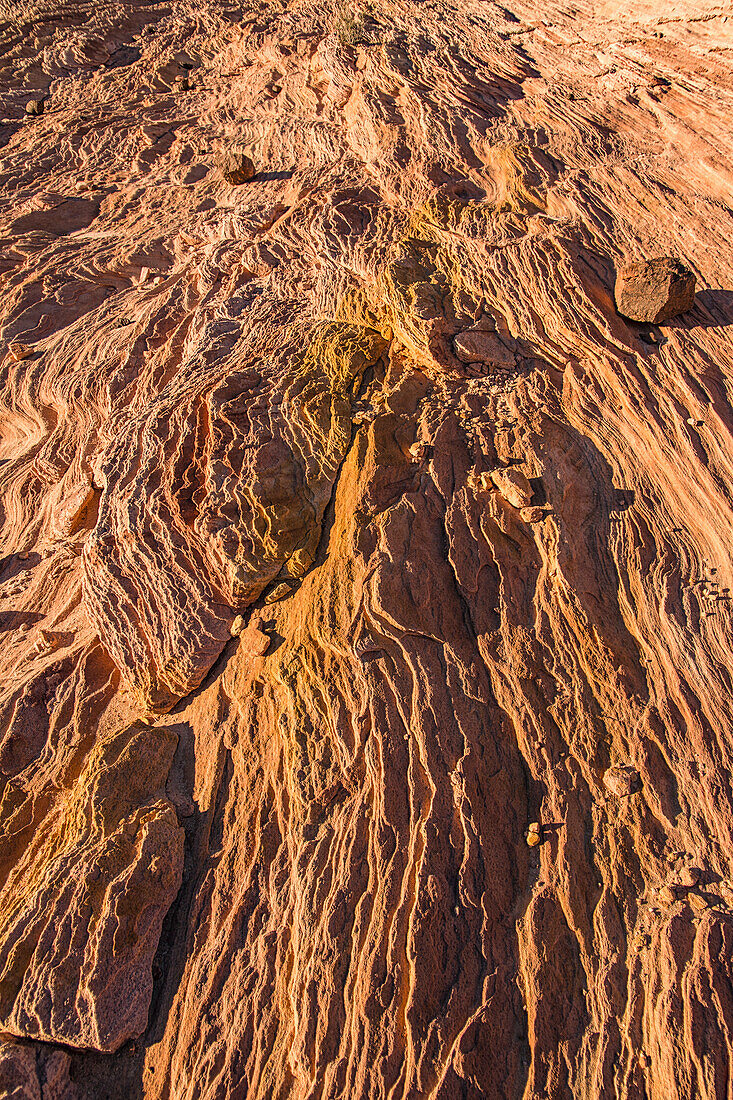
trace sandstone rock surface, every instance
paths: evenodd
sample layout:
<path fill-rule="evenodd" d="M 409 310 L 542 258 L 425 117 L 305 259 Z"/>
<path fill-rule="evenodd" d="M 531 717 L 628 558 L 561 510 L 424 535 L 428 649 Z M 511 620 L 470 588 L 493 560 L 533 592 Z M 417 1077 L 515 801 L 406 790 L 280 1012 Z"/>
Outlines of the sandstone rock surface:
<path fill-rule="evenodd" d="M 510 1100 L 729 1100 L 733 1026 L 733 252 L 733 19 L 714 0 L 546 0 L 401 0 L 346 8 L 321 1 L 1 0 L 0 62 L 0 1082 L 15 1100 Z M 614 302 L 614 274 L 630 256 L 675 256 L 700 279 L 693 308 L 660 333 L 624 324 Z M 217 168 L 218 150 L 240 148 L 257 158 L 257 175 L 233 187 Z M 604 780 L 632 766 L 639 778 L 630 794 Z M 49 109 L 29 121 L 24 104 L 44 96 Z"/>
<path fill-rule="evenodd" d="M 477 329 L 458 333 L 454 338 L 453 342 L 456 355 L 462 362 L 467 363 L 479 362 L 509 367 L 515 365 L 515 357 L 495 333 Z"/>

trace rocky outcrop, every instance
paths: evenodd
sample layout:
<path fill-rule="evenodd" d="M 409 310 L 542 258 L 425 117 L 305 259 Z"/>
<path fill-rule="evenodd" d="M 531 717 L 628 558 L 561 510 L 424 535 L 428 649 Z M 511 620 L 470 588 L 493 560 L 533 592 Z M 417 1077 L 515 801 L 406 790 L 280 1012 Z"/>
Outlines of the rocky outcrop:
<path fill-rule="evenodd" d="M 59 1 L 0 5 L 0 277 L 0 626 L 0 1085 L 16 1100 L 354 1099 L 723 1100 L 729 1091 L 733 936 L 732 491 L 731 20 L 714 3 L 578 4 L 408 3 L 351 10 L 321 5 Z M 618 311 L 614 274 L 632 257 L 676 256 L 698 286 L 675 323 L 658 330 L 672 284 L 641 327 Z M 221 176 L 221 150 L 247 150 L 258 170 L 241 186 Z M 45 99 L 43 114 L 27 117 L 28 99 Z"/>
<path fill-rule="evenodd" d="M 152 965 L 164 917 L 181 884 L 183 839 L 173 807 L 162 794 L 177 739 L 167 730 L 130 730 L 99 741 L 79 776 L 44 814 L 42 828 L 22 828 L 29 813 L 14 812 L 4 798 L 6 843 L 11 844 L 19 825 L 30 841 L 5 880 L 0 931 L 0 1010 L 4 1032 L 103 1051 L 115 1050 L 145 1029 L 152 990 Z"/>
<path fill-rule="evenodd" d="M 250 606 L 279 575 L 300 576 L 303 561 L 311 561 L 321 538 L 323 517 L 351 436 L 351 402 L 366 369 L 374 366 L 387 344 L 378 331 L 336 322 L 303 325 L 285 340 L 285 353 L 271 346 L 257 347 L 255 308 L 247 322 L 256 367 L 234 370 L 230 361 L 214 368 L 193 358 L 150 406 L 126 419 L 125 428 L 95 460 L 95 474 L 101 486 L 96 524 L 82 549 L 86 606 L 104 643 L 144 708 L 166 709 L 198 686 L 228 641 L 233 614 Z M 150 598 L 149 575 L 159 576 L 155 600 Z M 235 325 L 226 344 L 233 346 L 240 330 Z M 240 338 L 235 355 L 244 355 L 245 342 Z M 170 465 L 166 456 L 180 456 Z"/>

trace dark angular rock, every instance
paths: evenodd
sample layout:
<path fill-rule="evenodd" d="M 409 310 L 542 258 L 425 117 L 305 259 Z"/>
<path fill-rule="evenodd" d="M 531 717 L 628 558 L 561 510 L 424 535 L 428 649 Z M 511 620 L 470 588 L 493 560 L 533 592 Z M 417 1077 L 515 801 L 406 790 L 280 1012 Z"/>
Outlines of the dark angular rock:
<path fill-rule="evenodd" d="M 224 179 L 232 185 L 239 185 L 251 180 L 255 174 L 255 168 L 252 161 L 241 148 L 233 147 L 221 154 L 218 161 L 218 165 Z"/>
<path fill-rule="evenodd" d="M 623 316 L 634 321 L 660 324 L 692 308 L 695 295 L 695 275 L 679 261 L 669 256 L 625 265 L 618 273 L 615 288 L 615 299 L 618 312 Z"/>

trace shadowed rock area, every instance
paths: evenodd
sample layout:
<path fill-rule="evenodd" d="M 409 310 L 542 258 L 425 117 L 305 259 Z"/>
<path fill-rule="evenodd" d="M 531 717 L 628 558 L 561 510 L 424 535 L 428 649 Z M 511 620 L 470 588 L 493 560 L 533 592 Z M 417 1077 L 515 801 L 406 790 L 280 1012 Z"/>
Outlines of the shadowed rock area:
<path fill-rule="evenodd" d="M 733 257 L 733 23 L 727 5 L 689 0 L 555 0 L 367 2 L 183 0 L 0 0 L 0 1097 L 16 1100 L 728 1100 L 733 1052 Z"/>

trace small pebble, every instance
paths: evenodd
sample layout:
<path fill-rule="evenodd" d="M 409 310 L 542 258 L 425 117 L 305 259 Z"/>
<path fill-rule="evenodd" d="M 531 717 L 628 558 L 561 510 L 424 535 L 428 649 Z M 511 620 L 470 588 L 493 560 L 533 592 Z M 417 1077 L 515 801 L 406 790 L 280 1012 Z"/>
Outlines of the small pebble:
<path fill-rule="evenodd" d="M 290 595 L 291 589 L 289 585 L 283 583 L 278 585 L 265 597 L 264 601 L 267 605 L 278 601 Z"/>
<path fill-rule="evenodd" d="M 677 884 L 684 888 L 689 889 L 695 886 L 700 882 L 701 874 L 699 869 L 695 867 L 683 868 L 677 877 Z"/>
<path fill-rule="evenodd" d="M 619 766 L 609 768 L 604 775 L 603 780 L 604 786 L 614 795 L 619 798 L 628 797 L 640 789 L 640 777 L 637 770 L 629 766 Z"/>
<path fill-rule="evenodd" d="M 544 509 L 536 506 L 530 507 L 522 508 L 520 514 L 523 521 L 529 523 L 537 523 L 543 520 L 547 514 Z"/>

